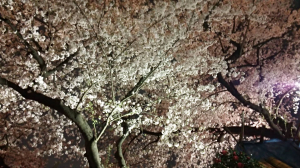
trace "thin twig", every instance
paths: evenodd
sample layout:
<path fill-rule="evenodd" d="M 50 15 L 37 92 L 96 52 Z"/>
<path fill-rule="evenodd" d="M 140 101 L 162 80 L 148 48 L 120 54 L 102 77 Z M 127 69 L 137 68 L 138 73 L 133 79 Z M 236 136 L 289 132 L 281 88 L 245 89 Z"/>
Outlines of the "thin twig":
<path fill-rule="evenodd" d="M 166 18 L 172 15 L 170 14 L 169 14 L 165 16 L 151 24 L 150 26 L 146 28 L 144 32 L 143 32 L 138 35 L 130 42 L 129 43 L 117 56 L 118 57 L 124 53 L 134 42 L 138 39 L 146 32 L 154 26 Z"/>
<path fill-rule="evenodd" d="M 95 35 L 98 40 L 99 43 L 102 43 L 100 41 L 103 41 L 103 39 L 101 40 L 97 33 L 96 32 L 95 28 L 93 27 L 88 18 L 84 12 L 76 2 L 75 0 L 73 1 L 76 6 L 80 11 L 80 13 L 84 16 L 88 23 L 88 24 L 93 31 Z M 102 49 L 102 45 L 99 45 L 100 48 L 103 53 L 105 53 L 103 47 Z M 102 19 L 102 18 L 103 17 L 99 18 Z"/>
<path fill-rule="evenodd" d="M 92 88 L 94 84 L 90 84 L 92 85 L 88 87 L 88 88 L 83 94 L 80 98 L 80 99 L 76 106 L 75 110 L 77 110 L 79 105 L 82 101 L 87 92 Z"/>
<path fill-rule="evenodd" d="M 76 2 L 75 0 L 73 2 L 79 10 L 82 15 L 84 16 L 88 23 L 91 29 L 92 29 L 96 36 L 97 38 L 97 34 L 94 28 L 91 24 L 88 18 L 80 7 Z"/>
<path fill-rule="evenodd" d="M 110 64 L 109 68 L 110 66 L 110 71 L 111 85 L 111 89 L 112 95 L 113 105 L 115 105 L 115 99 L 114 86 L 114 81 L 112 75 L 112 67 L 113 69 L 112 64 L 111 62 Z"/>
<path fill-rule="evenodd" d="M 42 74 L 43 77 L 46 78 L 55 72 L 62 69 L 65 64 L 67 63 L 79 53 L 79 49 L 78 48 L 76 52 L 72 54 L 57 66 L 54 68 L 50 70 L 45 72 L 45 73 Z"/>

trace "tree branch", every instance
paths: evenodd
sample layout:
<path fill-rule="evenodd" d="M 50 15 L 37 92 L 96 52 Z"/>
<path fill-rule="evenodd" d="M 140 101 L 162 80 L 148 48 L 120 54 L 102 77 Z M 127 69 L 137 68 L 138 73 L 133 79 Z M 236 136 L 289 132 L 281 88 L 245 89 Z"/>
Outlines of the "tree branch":
<path fill-rule="evenodd" d="M 127 137 L 129 134 L 128 124 L 125 121 L 123 124 L 122 122 L 123 130 L 123 135 L 119 140 L 117 144 L 117 156 L 116 156 L 119 162 L 120 167 L 125 168 L 127 168 L 125 159 L 124 158 L 122 150 L 122 145 L 124 141 Z"/>
<path fill-rule="evenodd" d="M 163 135 L 162 132 L 154 132 L 146 130 L 143 129 L 141 132 L 143 134 L 151 135 L 159 137 Z"/>
<path fill-rule="evenodd" d="M 43 77 L 46 78 L 55 72 L 61 70 L 66 63 L 67 63 L 79 53 L 79 49 L 78 48 L 76 52 L 72 54 L 57 66 L 54 68 L 50 70 L 45 72 L 45 73 L 42 74 Z"/>
<path fill-rule="evenodd" d="M 288 32 L 283 33 L 281 36 L 276 37 L 272 37 L 262 42 L 260 42 L 253 46 L 253 48 L 259 48 L 263 46 L 264 45 L 265 45 L 270 42 L 270 41 L 279 39 L 284 37 Z"/>
<path fill-rule="evenodd" d="M 35 41 L 33 37 L 31 40 L 35 45 L 38 49 L 38 51 L 43 52 L 44 53 L 43 49 L 36 40 Z"/>
<path fill-rule="evenodd" d="M 148 32 L 148 30 L 149 30 L 157 24 L 159 23 L 166 18 L 172 15 L 170 14 L 167 15 L 163 17 L 158 20 L 157 20 L 150 25 L 150 26 L 145 29 L 145 31 L 136 36 L 133 40 L 128 43 L 125 47 L 117 56 L 118 57 L 124 53 L 126 51 L 127 51 L 132 44 L 144 34 L 142 33 Z"/>
<path fill-rule="evenodd" d="M 229 84 L 222 76 L 221 73 L 218 73 L 217 76 L 219 82 L 225 87 L 226 87 L 229 92 L 245 106 L 246 106 L 252 109 L 253 110 L 258 112 L 263 115 L 266 120 L 271 128 L 282 138 L 280 139 L 285 139 L 285 137 L 279 129 L 273 122 L 270 115 L 269 111 L 267 109 L 252 103 L 244 98 L 237 90 L 234 86 Z"/>
<path fill-rule="evenodd" d="M 148 78 L 152 75 L 154 71 L 158 68 L 162 61 L 160 61 L 156 67 L 152 67 L 150 71 L 146 76 L 141 78 L 137 84 L 133 87 L 133 89 L 128 92 L 125 97 L 121 100 L 120 104 L 121 104 L 132 96 L 139 91 L 139 90 L 143 85 Z M 105 125 L 101 131 L 99 135 L 96 139 L 97 142 L 101 137 L 109 124 L 112 120 L 111 119 L 114 114 L 115 110 L 118 107 L 115 107 L 112 111 L 107 118 L 106 122 L 105 120 Z"/>
<path fill-rule="evenodd" d="M 42 73 L 43 72 L 46 70 L 46 65 L 44 60 L 43 59 L 33 47 L 27 42 L 19 32 L 15 26 L 11 23 L 9 19 L 3 18 L 0 14 L 0 20 L 1 20 L 7 24 L 9 25 L 12 30 L 19 38 L 22 42 L 30 51 L 33 56 L 33 57 L 38 63 Z"/>
<path fill-rule="evenodd" d="M 145 146 L 144 146 L 143 150 L 144 150 L 149 146 L 154 143 L 158 142 L 160 138 L 162 135 L 162 133 L 160 132 L 152 132 L 145 130 L 144 129 L 142 133 L 145 134 L 150 135 L 157 136 L 156 140 L 153 141 L 149 143 Z"/>
<path fill-rule="evenodd" d="M 232 55 L 225 59 L 225 61 L 232 61 L 233 63 L 238 59 L 241 57 L 242 53 L 242 44 L 236 42 L 232 40 L 230 40 L 230 43 L 234 45 L 237 49 L 234 51 Z"/>
<path fill-rule="evenodd" d="M 27 89 L 23 89 L 14 83 L 9 81 L 4 78 L 0 77 L 0 84 L 8 87 L 13 89 L 23 96 L 26 99 L 28 99 L 36 101 L 55 110 L 56 110 L 64 115 L 76 124 L 83 136 L 85 140 L 85 142 L 86 156 L 90 166 L 90 168 L 99 168 L 103 167 L 100 162 L 100 158 L 99 156 L 97 144 L 95 140 L 95 137 L 89 125 L 85 119 L 78 111 L 74 110 L 67 106 L 63 104 L 62 100 L 58 99 L 54 99 L 45 95 L 38 93 L 33 90 L 33 88 L 29 87 Z"/>
<path fill-rule="evenodd" d="M 91 84 L 87 89 L 82 95 L 79 100 L 75 108 L 75 110 L 77 110 L 79 106 L 79 105 L 82 101 L 84 97 L 87 93 L 93 86 L 95 84 Z"/>
<path fill-rule="evenodd" d="M 278 116 L 278 112 L 279 108 L 282 103 L 282 102 L 286 95 L 287 96 L 290 92 L 291 91 L 295 88 L 293 87 L 291 88 L 284 93 L 283 94 L 280 100 L 277 105 L 275 115 L 276 113 L 276 118 Z"/>
<path fill-rule="evenodd" d="M 133 88 L 133 89 L 128 92 L 125 97 L 125 98 L 122 99 L 122 103 L 123 102 L 139 91 L 139 90 L 143 85 L 145 82 L 154 72 L 160 65 L 162 61 L 160 61 L 156 67 L 151 67 L 151 69 L 149 73 L 145 76 L 141 78 L 138 82 Z"/>
<path fill-rule="evenodd" d="M 261 127 L 259 128 L 248 126 L 244 126 L 244 136 L 261 136 L 261 132 L 264 131 L 263 136 L 271 139 L 274 138 L 282 139 L 274 130 Z M 234 126 L 230 127 L 226 127 L 226 129 L 230 131 L 233 134 L 240 134 L 241 127 L 239 126 Z M 207 128 L 207 130 L 211 132 L 220 133 L 220 134 L 224 131 L 221 131 L 221 128 Z M 292 134 L 291 134 L 285 138 L 291 138 L 296 136 L 297 132 L 295 131 L 292 136 Z"/>

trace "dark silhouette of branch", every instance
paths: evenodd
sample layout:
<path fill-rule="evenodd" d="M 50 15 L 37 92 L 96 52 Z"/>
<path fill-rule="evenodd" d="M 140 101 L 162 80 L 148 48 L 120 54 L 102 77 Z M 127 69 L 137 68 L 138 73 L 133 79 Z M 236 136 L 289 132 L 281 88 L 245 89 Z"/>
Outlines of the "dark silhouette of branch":
<path fill-rule="evenodd" d="M 62 62 L 56 67 L 55 68 L 48 71 L 46 71 L 46 64 L 44 60 L 38 53 L 39 50 L 41 53 L 42 51 L 42 47 L 33 39 L 30 40 L 35 44 L 38 49 L 38 51 L 35 49 L 26 41 L 20 33 L 18 29 L 13 25 L 9 19 L 3 18 L 0 14 L 0 20 L 1 20 L 7 24 L 9 25 L 13 32 L 15 32 L 15 33 L 25 46 L 25 47 L 29 49 L 33 57 L 38 63 L 41 70 L 41 73 L 44 78 L 46 78 L 52 74 L 56 71 L 61 70 L 64 64 L 65 64 L 68 62 L 79 53 L 79 49 L 74 53 L 72 54 Z"/>
<path fill-rule="evenodd" d="M 226 81 L 225 80 L 222 76 L 221 73 L 218 73 L 217 76 L 218 80 L 229 92 L 245 106 L 246 106 L 255 111 L 258 112 L 263 115 L 265 119 L 273 130 L 282 138 L 280 139 L 285 139 L 285 137 L 280 130 L 273 122 L 269 112 L 266 108 L 264 108 L 260 105 L 261 106 L 252 103 L 244 98 L 237 90 L 234 86 Z"/>
<path fill-rule="evenodd" d="M 232 61 L 233 63 L 239 58 L 240 58 L 242 51 L 242 46 L 241 44 L 236 42 L 232 40 L 230 40 L 231 45 L 232 44 L 237 48 L 232 55 L 225 59 L 225 61 Z"/>
<path fill-rule="evenodd" d="M 234 45 L 237 48 L 235 52 L 229 57 L 224 60 L 228 61 L 232 61 L 230 62 L 235 63 L 237 59 L 238 59 L 242 56 L 244 51 L 243 50 L 245 44 L 246 38 L 248 32 L 249 26 L 249 22 L 250 22 L 247 15 L 246 17 L 245 15 L 245 22 L 243 22 L 238 25 L 237 30 L 241 29 L 244 26 L 242 25 L 246 26 L 246 29 L 244 33 L 242 33 L 241 37 L 242 39 L 240 43 L 236 42 L 232 40 L 230 40 L 230 43 Z M 235 20 L 234 21 L 235 23 Z"/>
<path fill-rule="evenodd" d="M 142 130 L 142 132 L 141 130 L 142 134 L 152 135 L 155 136 L 159 136 L 157 137 L 162 136 L 162 133 L 160 132 L 154 132 L 146 130 Z"/>
<path fill-rule="evenodd" d="M 270 41 L 278 39 L 283 38 L 284 35 L 288 34 L 287 33 L 287 32 L 283 34 L 282 35 L 282 36 L 276 37 L 272 37 L 262 42 L 260 42 L 257 44 L 252 47 L 254 48 L 260 48 L 264 45 L 270 42 Z"/>
<path fill-rule="evenodd" d="M 261 136 L 261 135 L 263 131 L 263 136 L 271 139 L 275 138 L 282 139 L 273 129 L 269 129 L 262 127 L 258 128 L 249 126 L 244 126 L 244 136 L 257 136 L 255 137 Z M 239 126 L 234 126 L 230 127 L 225 127 L 233 134 L 240 134 L 242 128 Z M 219 128 L 207 128 L 208 131 L 213 132 L 219 134 L 220 137 L 224 131 Z M 294 134 L 289 134 L 289 135 L 285 137 L 288 139 L 296 136 L 296 131 L 292 133 Z"/>
<path fill-rule="evenodd" d="M 155 132 L 144 130 L 142 130 L 142 133 L 145 134 L 150 135 L 157 136 L 156 140 L 153 141 L 144 146 L 143 150 L 144 150 L 149 146 L 154 143 L 158 142 L 160 138 L 162 135 L 162 133 L 160 132 Z"/>
<path fill-rule="evenodd" d="M 209 18 L 212 14 L 213 10 L 215 10 L 215 8 L 219 6 L 221 4 L 222 0 L 220 0 L 214 4 L 210 10 L 209 8 L 209 11 L 207 15 L 205 17 L 203 24 L 202 24 L 204 31 L 207 31 L 211 29 L 211 27 L 210 27 L 208 22 L 209 20 Z"/>

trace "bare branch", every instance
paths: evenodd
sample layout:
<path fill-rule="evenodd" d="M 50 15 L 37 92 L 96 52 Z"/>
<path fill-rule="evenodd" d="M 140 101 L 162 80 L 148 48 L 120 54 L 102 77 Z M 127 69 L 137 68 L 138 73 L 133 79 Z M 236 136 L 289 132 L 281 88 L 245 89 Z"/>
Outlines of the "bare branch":
<path fill-rule="evenodd" d="M 157 136 L 159 137 L 163 135 L 162 132 L 154 132 L 146 130 L 142 129 L 144 130 L 141 130 L 141 133 L 144 134 L 150 135 Z"/>
<path fill-rule="evenodd" d="M 236 42 L 232 40 L 230 40 L 230 43 L 234 45 L 237 49 L 232 53 L 233 54 L 224 60 L 227 61 L 232 61 L 234 63 L 237 59 L 241 57 L 242 53 L 242 44 Z"/>

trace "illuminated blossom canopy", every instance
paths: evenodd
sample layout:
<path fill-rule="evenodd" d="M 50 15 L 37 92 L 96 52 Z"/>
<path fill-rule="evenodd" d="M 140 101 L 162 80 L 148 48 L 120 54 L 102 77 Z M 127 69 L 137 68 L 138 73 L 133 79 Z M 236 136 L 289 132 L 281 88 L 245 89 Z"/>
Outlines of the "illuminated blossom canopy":
<path fill-rule="evenodd" d="M 276 125 L 275 120 L 293 124 L 289 127 L 294 131 L 300 128 L 296 125 L 299 102 L 299 83 L 300 47 L 300 13 L 292 0 L 207 0 L 126 0 L 67 0 L 61 1 L 5 0 L 0 2 L 0 139 L 0 157 L 8 167 L 44 167 L 48 156 L 59 158 L 67 156 L 64 161 L 80 161 L 80 167 L 165 167 L 206 167 L 211 164 L 216 152 L 235 145 L 237 136 L 226 134 L 224 142 L 216 138 L 216 134 L 208 130 L 214 128 L 224 133 L 223 129 L 232 126 L 241 126 L 243 111 L 245 125 L 255 127 L 265 126 L 281 138 L 287 137 L 288 131 Z"/>

